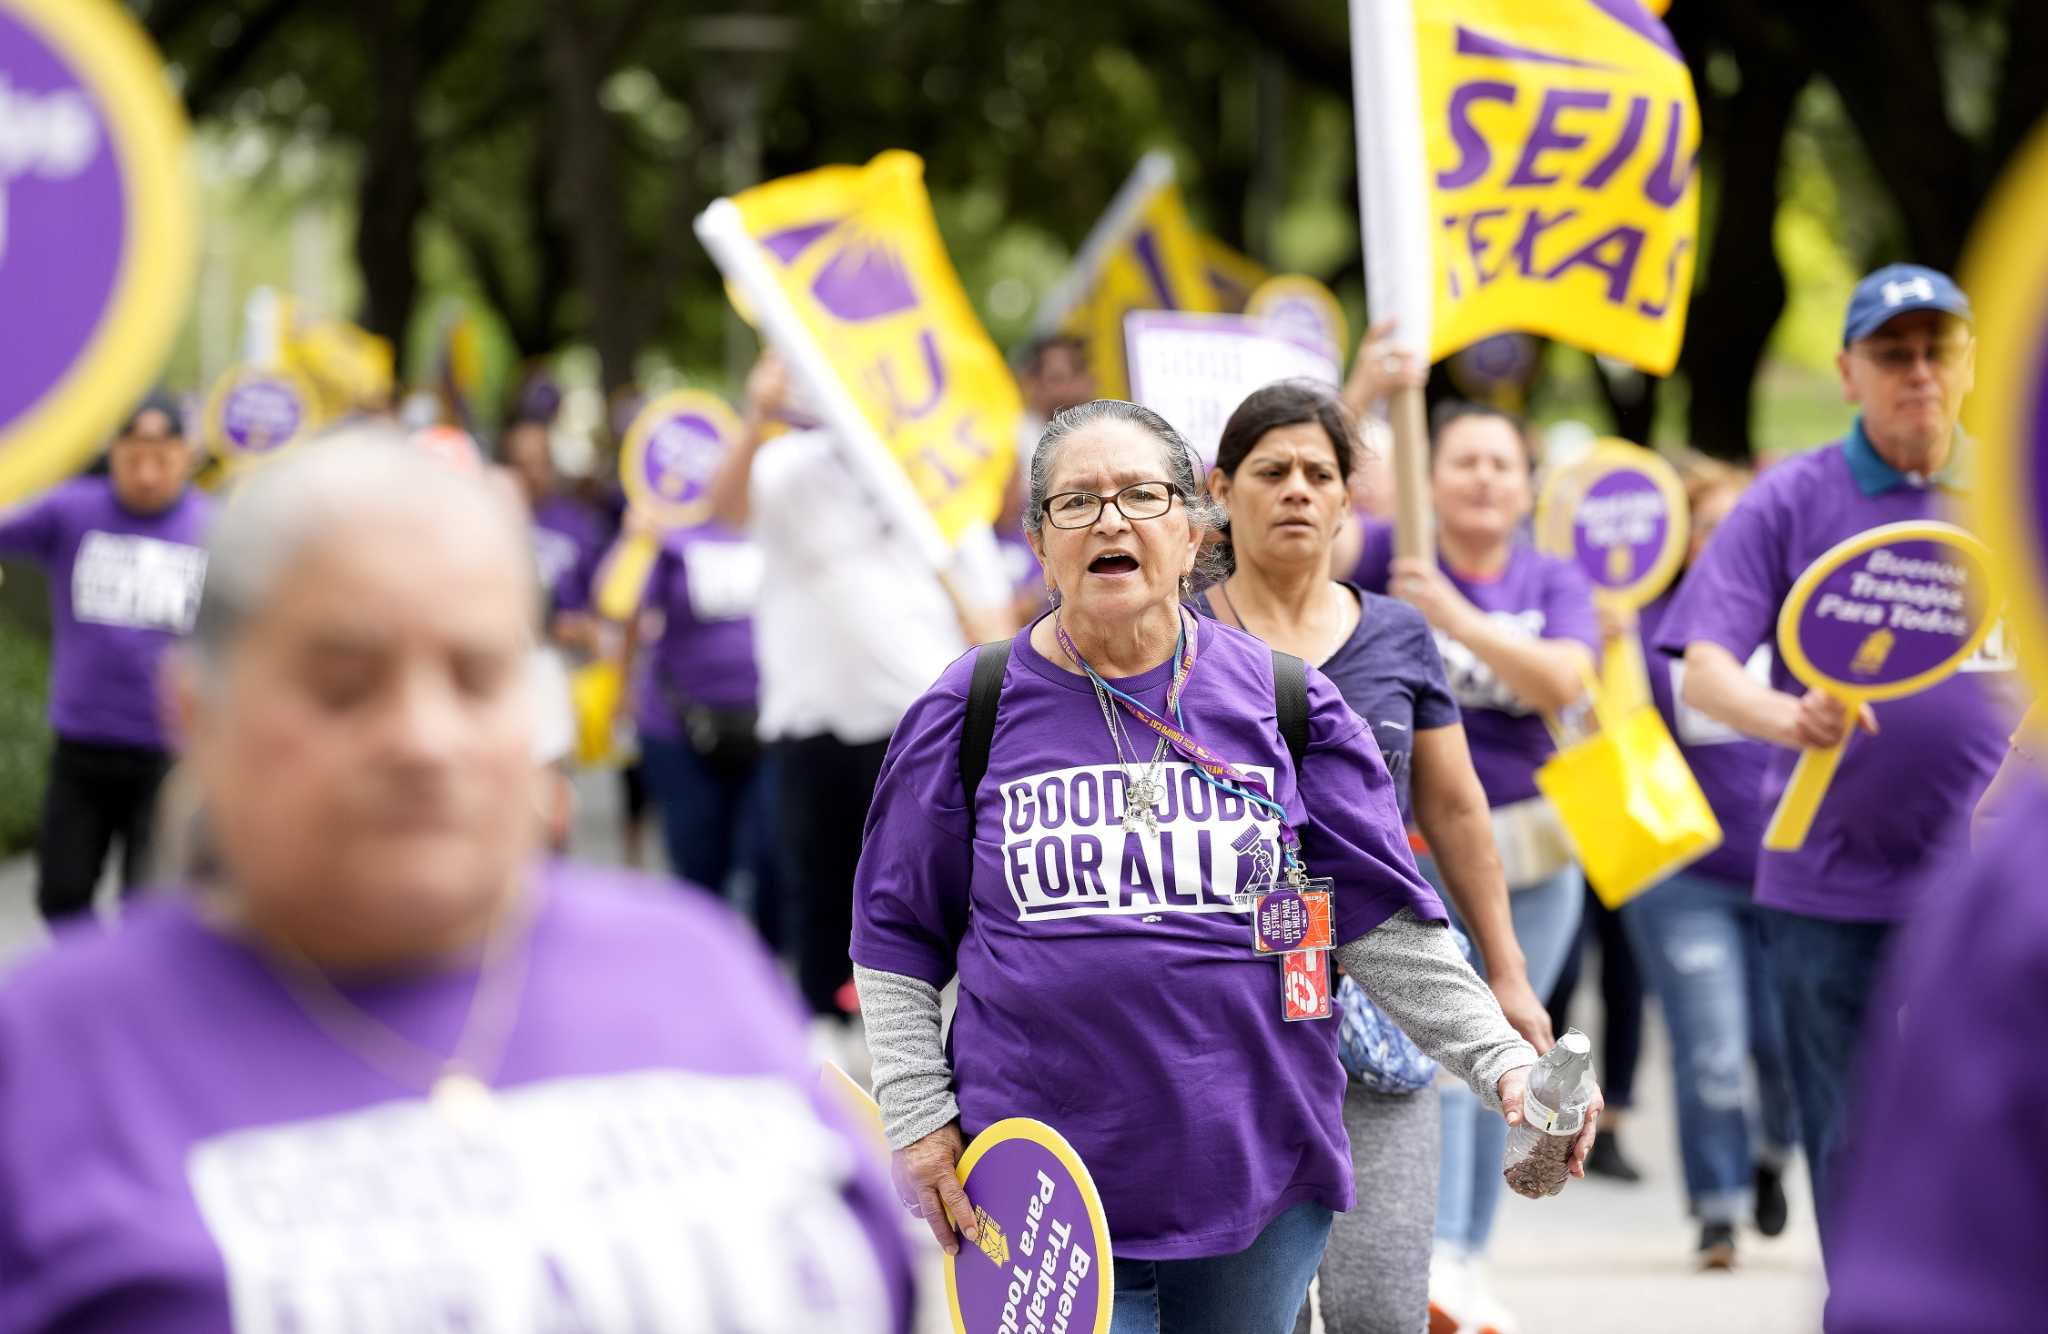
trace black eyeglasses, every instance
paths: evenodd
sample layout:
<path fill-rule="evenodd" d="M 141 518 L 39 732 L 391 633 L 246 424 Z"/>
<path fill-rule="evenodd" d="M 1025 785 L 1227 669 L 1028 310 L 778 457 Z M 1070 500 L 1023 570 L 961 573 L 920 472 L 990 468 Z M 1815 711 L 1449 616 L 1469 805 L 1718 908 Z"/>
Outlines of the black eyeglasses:
<path fill-rule="evenodd" d="M 1127 520 L 1140 521 L 1163 516 L 1170 509 L 1175 492 L 1168 483 L 1146 481 L 1131 484 L 1108 496 L 1082 491 L 1060 493 L 1048 497 L 1041 507 L 1047 521 L 1057 528 L 1073 529 L 1090 527 L 1097 522 L 1105 504 L 1113 504 Z"/>

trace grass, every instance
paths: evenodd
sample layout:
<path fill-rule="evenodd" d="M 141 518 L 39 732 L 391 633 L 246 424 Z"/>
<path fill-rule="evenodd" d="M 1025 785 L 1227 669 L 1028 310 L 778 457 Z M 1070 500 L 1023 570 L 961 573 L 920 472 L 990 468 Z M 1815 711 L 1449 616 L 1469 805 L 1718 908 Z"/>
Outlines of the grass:
<path fill-rule="evenodd" d="M 33 846 L 41 812 L 51 740 L 47 722 L 48 645 L 45 636 L 10 619 L 0 617 L 0 856 L 10 855 Z"/>

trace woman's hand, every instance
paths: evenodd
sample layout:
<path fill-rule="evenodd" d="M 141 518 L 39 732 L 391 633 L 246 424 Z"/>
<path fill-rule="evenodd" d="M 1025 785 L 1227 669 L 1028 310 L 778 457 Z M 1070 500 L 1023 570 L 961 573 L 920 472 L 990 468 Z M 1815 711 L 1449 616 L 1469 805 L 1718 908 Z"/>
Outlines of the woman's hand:
<path fill-rule="evenodd" d="M 1419 363 L 1413 352 L 1394 343 L 1391 337 L 1398 321 L 1394 317 L 1388 317 L 1370 327 L 1362 339 L 1340 397 L 1356 416 L 1363 416 L 1395 388 L 1420 387 L 1427 382 L 1427 366 Z"/>
<path fill-rule="evenodd" d="M 1416 607 L 1433 628 L 1457 638 L 1457 628 L 1466 618 L 1477 614 L 1477 610 L 1431 560 L 1407 557 L 1392 560 L 1388 592 Z"/>
<path fill-rule="evenodd" d="M 744 399 L 747 416 L 755 422 L 767 421 L 783 408 L 789 396 L 789 374 L 780 354 L 771 347 L 762 352 L 746 378 L 744 386 Z"/>
<path fill-rule="evenodd" d="M 1604 1108 L 1604 1096 L 1596 1083 L 1592 1089 L 1592 1099 L 1586 1111 L 1585 1121 L 1572 1146 L 1568 1163 L 1569 1174 L 1583 1179 L 1585 1175 L 1584 1165 L 1596 1138 L 1599 1117 Z M 1509 1126 L 1521 1124 L 1529 1076 L 1535 1066 L 1525 1065 L 1510 1069 L 1501 1076 L 1497 1086 L 1503 1114 Z"/>
<path fill-rule="evenodd" d="M 1548 1011 L 1524 974 L 1519 973 L 1492 979 L 1490 985 L 1504 1016 L 1512 1027 L 1539 1052 L 1547 1051 L 1556 1044 Z"/>
<path fill-rule="evenodd" d="M 925 1219 L 940 1247 L 950 1256 L 960 1249 L 955 1229 L 972 1241 L 978 1237 L 974 1211 L 957 1176 L 957 1164 L 965 1149 L 958 1122 L 952 1122 L 914 1142 L 893 1156 L 892 1173 L 900 1200 L 913 1212 Z"/>

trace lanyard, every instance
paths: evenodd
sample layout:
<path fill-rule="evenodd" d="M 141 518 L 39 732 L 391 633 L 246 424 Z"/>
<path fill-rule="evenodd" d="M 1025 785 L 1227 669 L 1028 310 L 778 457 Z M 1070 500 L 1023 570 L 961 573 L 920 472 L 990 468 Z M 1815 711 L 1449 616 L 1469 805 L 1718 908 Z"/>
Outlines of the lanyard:
<path fill-rule="evenodd" d="M 1305 873 L 1299 856 L 1299 837 L 1287 818 L 1284 808 L 1270 796 L 1263 780 L 1220 757 L 1187 732 L 1182 707 L 1183 689 L 1195 666 L 1196 651 L 1195 636 L 1189 634 L 1183 618 L 1175 650 L 1175 668 L 1167 694 L 1167 705 L 1175 720 L 1171 722 L 1105 680 L 1086 661 L 1056 616 L 1056 635 L 1063 650 L 1081 667 L 1094 685 L 1116 699 L 1133 716 L 1159 735 L 1215 788 L 1232 793 L 1270 814 L 1278 824 L 1280 844 L 1290 879 L 1298 879 Z"/>

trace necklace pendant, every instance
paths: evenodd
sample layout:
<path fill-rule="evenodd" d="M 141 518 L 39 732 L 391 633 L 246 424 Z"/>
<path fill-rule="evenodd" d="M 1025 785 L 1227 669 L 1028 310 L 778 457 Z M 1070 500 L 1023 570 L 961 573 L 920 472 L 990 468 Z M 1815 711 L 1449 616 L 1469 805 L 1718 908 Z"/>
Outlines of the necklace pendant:
<path fill-rule="evenodd" d="M 1148 777 L 1133 780 L 1127 788 L 1121 828 L 1126 832 L 1156 832 L 1158 827 L 1156 807 L 1161 795 L 1153 780 Z"/>
<path fill-rule="evenodd" d="M 457 1130 L 475 1135 L 488 1127 L 496 1112 L 494 1097 L 489 1087 L 473 1075 L 461 1069 L 450 1069 L 435 1080 L 429 1095 L 429 1102 L 434 1111 Z"/>

